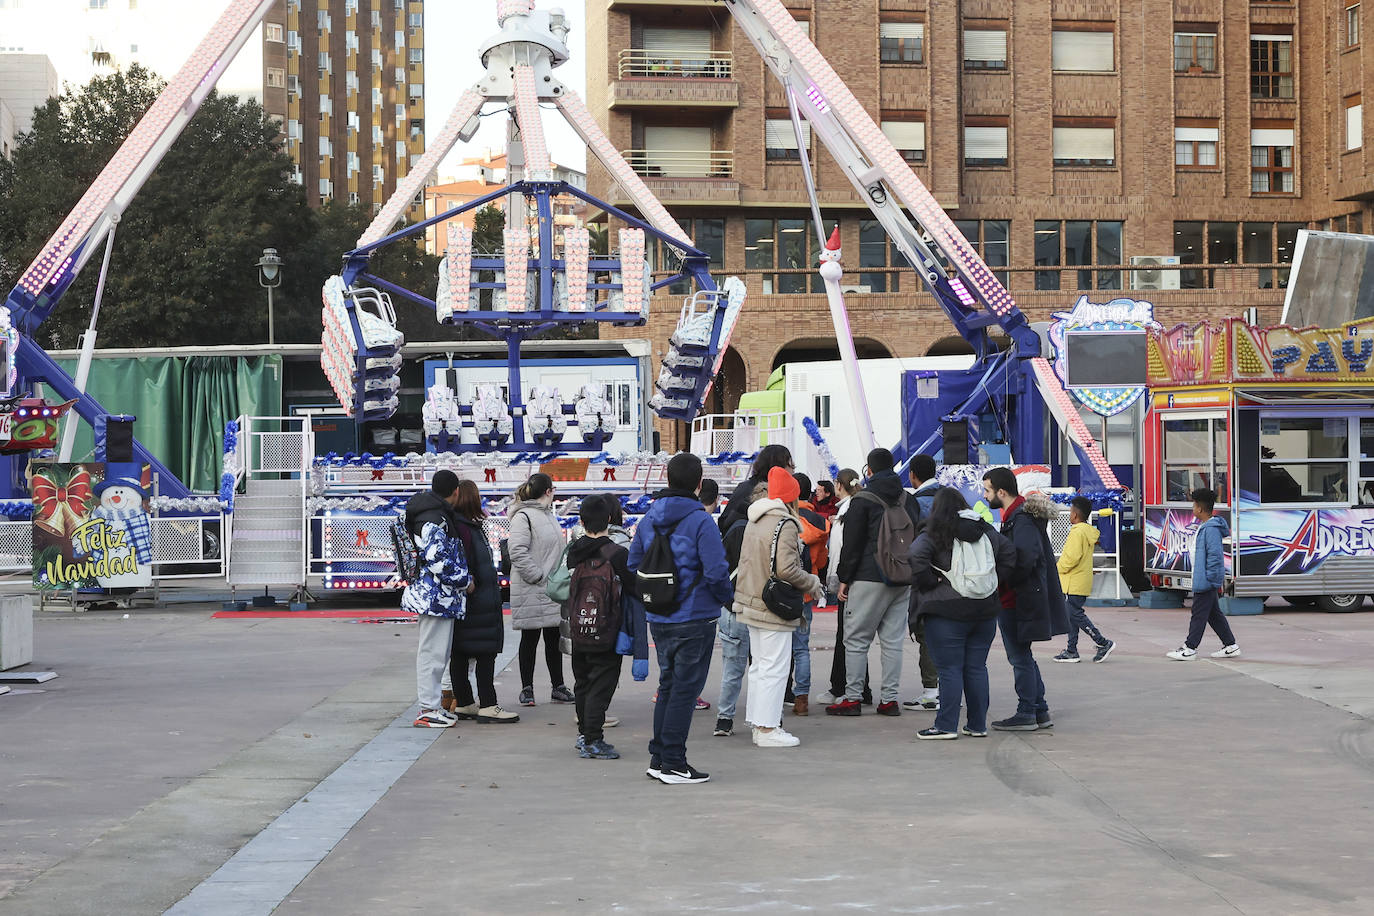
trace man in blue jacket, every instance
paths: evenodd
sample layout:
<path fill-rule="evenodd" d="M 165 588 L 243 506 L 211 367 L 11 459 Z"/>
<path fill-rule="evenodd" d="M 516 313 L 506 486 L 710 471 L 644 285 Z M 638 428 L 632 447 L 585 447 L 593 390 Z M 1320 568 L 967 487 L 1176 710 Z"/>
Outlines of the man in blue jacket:
<path fill-rule="evenodd" d="M 1168 658 L 1176 660 L 1195 660 L 1205 629 L 1209 625 L 1221 641 L 1224 648 L 1210 654 L 1215 658 L 1233 658 L 1241 654 L 1228 621 L 1219 608 L 1219 596 L 1225 584 L 1225 573 L 1223 540 L 1229 533 L 1229 526 L 1224 518 L 1213 514 L 1217 495 L 1212 489 L 1200 488 L 1190 494 L 1193 504 L 1193 513 L 1199 524 L 1195 542 L 1192 578 L 1193 603 L 1189 631 L 1184 645 L 1166 654 Z"/>
<path fill-rule="evenodd" d="M 669 785 L 708 782 L 709 774 L 694 769 L 686 760 L 686 742 L 697 700 L 707 679 L 720 609 L 733 601 L 733 590 L 720 531 L 698 498 L 703 474 L 701 459 L 689 453 L 678 453 L 667 465 L 667 489 L 656 494 L 654 503 L 639 524 L 629 550 L 628 567 L 637 572 L 656 533 L 668 533 L 678 582 L 676 608 L 669 614 L 646 614 L 657 651 L 660 677 L 647 775 Z"/>

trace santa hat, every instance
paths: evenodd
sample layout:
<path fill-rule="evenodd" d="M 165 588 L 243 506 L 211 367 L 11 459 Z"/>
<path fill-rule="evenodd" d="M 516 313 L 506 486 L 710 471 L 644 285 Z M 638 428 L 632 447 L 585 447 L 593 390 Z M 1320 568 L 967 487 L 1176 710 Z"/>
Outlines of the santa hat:
<path fill-rule="evenodd" d="M 769 470 L 767 479 L 768 487 L 768 498 L 780 500 L 785 503 L 791 503 L 798 500 L 800 495 L 800 487 L 794 476 L 784 468 L 776 467 Z"/>

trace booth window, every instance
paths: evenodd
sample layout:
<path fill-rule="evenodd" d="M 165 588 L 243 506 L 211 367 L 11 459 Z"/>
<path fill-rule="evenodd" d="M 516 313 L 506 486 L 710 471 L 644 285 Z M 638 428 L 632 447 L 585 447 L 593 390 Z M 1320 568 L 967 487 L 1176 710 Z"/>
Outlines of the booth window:
<path fill-rule="evenodd" d="M 1350 418 L 1323 416 L 1279 417 L 1260 415 L 1261 503 L 1349 503 Z"/>
<path fill-rule="evenodd" d="M 1181 417 L 1163 420 L 1163 460 L 1166 501 L 1170 503 L 1190 503 L 1192 490 L 1205 487 L 1216 491 L 1219 503 L 1229 502 L 1227 479 L 1227 420 L 1223 417 Z"/>

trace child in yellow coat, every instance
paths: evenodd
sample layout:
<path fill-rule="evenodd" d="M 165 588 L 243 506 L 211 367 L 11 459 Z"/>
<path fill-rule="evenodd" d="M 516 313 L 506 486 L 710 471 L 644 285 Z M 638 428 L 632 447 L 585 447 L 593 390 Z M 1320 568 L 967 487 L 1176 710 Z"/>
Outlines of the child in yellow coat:
<path fill-rule="evenodd" d="M 1093 662 L 1104 662 L 1115 647 L 1115 643 L 1101 634 L 1083 610 L 1086 597 L 1091 593 L 1093 577 L 1093 555 L 1100 536 L 1098 530 L 1088 520 L 1092 512 L 1092 504 L 1087 498 L 1079 496 L 1071 501 L 1070 519 L 1072 526 L 1057 566 L 1070 617 L 1070 628 L 1066 650 L 1054 657 L 1054 662 L 1077 663 L 1081 661 L 1077 648 L 1079 632 L 1086 633 L 1098 647 Z"/>

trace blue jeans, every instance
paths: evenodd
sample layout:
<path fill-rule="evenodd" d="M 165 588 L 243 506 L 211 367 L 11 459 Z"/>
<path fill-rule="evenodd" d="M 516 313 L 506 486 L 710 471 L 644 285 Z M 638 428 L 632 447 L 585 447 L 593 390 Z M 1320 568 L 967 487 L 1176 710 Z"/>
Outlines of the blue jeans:
<path fill-rule="evenodd" d="M 747 625 L 739 621 L 737 615 L 729 609 L 723 609 L 719 619 L 719 628 L 722 658 L 722 673 L 721 688 L 717 706 L 719 718 L 733 719 L 750 655 L 750 643 Z"/>
<path fill-rule="evenodd" d="M 659 759 L 664 768 L 681 768 L 687 764 L 685 746 L 696 704 L 708 676 L 714 645 L 717 621 L 714 617 L 680 623 L 650 623 L 650 632 L 656 645 L 660 674 L 657 701 L 655 705 L 653 737 L 649 744 L 650 756 Z"/>
<path fill-rule="evenodd" d="M 1084 605 L 1087 595 L 1066 595 L 1065 599 L 1070 618 L 1070 629 L 1066 648 L 1068 652 L 1076 654 L 1080 631 L 1087 634 L 1098 647 L 1106 646 L 1108 641 L 1095 626 L 1084 611 Z"/>
<path fill-rule="evenodd" d="M 967 703 L 966 724 L 971 731 L 986 731 L 990 693 L 987 666 L 987 657 L 997 629 L 995 620 L 965 621 L 927 615 L 922 617 L 925 637 L 939 676 L 939 707 L 933 726 L 941 731 L 954 732 L 958 730 L 961 694 Z"/>
<path fill-rule="evenodd" d="M 809 643 L 810 628 L 813 620 L 813 604 L 809 602 L 804 605 L 804 615 L 801 623 L 792 633 L 793 690 L 794 696 L 803 697 L 809 695 L 811 684 L 811 663 Z"/>
<path fill-rule="evenodd" d="M 1045 698 L 1045 690 L 1039 669 L 1032 652 L 1032 642 L 1017 642 L 1015 612 L 1004 609 L 999 613 L 998 622 L 1006 655 L 1014 674 L 1014 684 L 1018 699 L 1017 715 L 1034 717 L 1040 714 L 1048 714 L 1048 705 Z"/>

